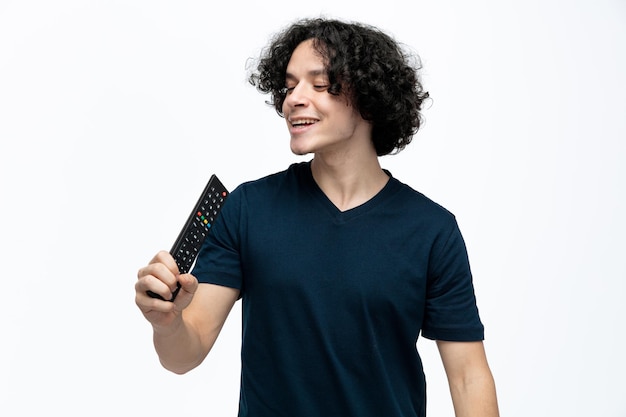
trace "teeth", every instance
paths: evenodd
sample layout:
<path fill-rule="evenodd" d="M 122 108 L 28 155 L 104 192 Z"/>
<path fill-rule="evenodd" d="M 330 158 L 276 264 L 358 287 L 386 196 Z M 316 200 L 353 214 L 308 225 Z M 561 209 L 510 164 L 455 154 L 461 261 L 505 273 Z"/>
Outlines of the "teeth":
<path fill-rule="evenodd" d="M 291 124 L 294 126 L 304 125 L 308 124 L 312 124 L 316 122 L 314 119 L 301 119 L 299 120 L 291 121 Z"/>

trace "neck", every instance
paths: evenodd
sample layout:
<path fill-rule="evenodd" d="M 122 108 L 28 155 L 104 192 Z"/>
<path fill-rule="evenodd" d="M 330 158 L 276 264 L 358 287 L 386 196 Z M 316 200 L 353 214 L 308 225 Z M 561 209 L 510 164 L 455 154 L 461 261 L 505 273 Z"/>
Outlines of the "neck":
<path fill-rule="evenodd" d="M 386 184 L 389 178 L 380 165 L 378 158 L 373 150 L 365 155 L 341 155 L 326 155 L 316 154 L 311 164 L 313 177 L 320 188 L 340 211 L 345 211 L 363 204 L 376 195 Z"/>

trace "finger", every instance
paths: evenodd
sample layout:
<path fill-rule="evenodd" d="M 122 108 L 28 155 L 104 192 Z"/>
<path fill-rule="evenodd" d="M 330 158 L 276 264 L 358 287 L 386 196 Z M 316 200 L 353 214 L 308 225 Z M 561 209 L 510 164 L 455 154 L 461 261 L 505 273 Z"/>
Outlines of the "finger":
<path fill-rule="evenodd" d="M 161 250 L 153 258 L 150 263 L 160 263 L 165 265 L 173 274 L 177 275 L 179 274 L 179 270 L 175 260 L 169 252 Z"/>
<path fill-rule="evenodd" d="M 135 284 L 136 290 L 135 301 L 140 310 L 145 314 L 143 315 L 153 312 L 167 313 L 172 311 L 172 303 L 164 301 L 158 298 L 151 297 L 148 293 L 145 286 L 141 281 L 137 281 L 136 286 Z M 169 291 L 165 285 L 165 294 L 169 294 Z"/>
<path fill-rule="evenodd" d="M 187 293 L 193 295 L 196 291 L 198 287 L 198 282 L 194 275 L 188 273 L 186 274 L 182 274 L 178 276 L 178 281 L 181 285 L 181 289 Z"/>
<path fill-rule="evenodd" d="M 173 301 L 177 304 L 177 309 L 181 310 L 187 307 L 191 301 L 198 287 L 198 282 L 194 275 L 188 274 L 183 274 L 178 277 L 179 288 Z"/>
<path fill-rule="evenodd" d="M 160 298 L 167 298 L 169 293 L 171 292 L 169 286 L 164 282 L 152 275 L 145 275 L 135 283 L 136 298 L 138 302 L 147 301 L 142 299 L 145 297 Z"/>
<path fill-rule="evenodd" d="M 177 288 L 177 267 L 176 271 L 172 271 L 165 263 L 159 262 L 157 263 L 151 263 L 138 271 L 138 279 L 143 282 L 146 287 L 146 290 L 150 290 L 159 293 L 159 291 L 153 289 L 154 279 L 162 282 L 169 287 L 171 293 L 173 291 Z"/>

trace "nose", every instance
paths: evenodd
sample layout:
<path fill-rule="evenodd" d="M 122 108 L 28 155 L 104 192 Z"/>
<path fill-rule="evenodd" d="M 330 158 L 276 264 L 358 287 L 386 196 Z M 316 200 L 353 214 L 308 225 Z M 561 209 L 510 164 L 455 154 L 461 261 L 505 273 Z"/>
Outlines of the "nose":
<path fill-rule="evenodd" d="M 307 106 L 309 102 L 309 97 L 306 90 L 306 84 L 300 83 L 292 88 L 287 90 L 286 96 L 284 101 L 283 106 L 294 107 L 298 107 Z"/>

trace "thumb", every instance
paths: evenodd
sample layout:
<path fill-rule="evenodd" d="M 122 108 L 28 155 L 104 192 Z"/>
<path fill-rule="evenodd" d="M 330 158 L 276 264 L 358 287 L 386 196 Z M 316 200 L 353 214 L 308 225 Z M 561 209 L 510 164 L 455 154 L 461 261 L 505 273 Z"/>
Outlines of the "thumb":
<path fill-rule="evenodd" d="M 174 302 L 179 305 L 181 310 L 187 306 L 191 301 L 198 287 L 198 282 L 196 278 L 192 274 L 186 273 L 188 274 L 182 274 L 178 276 L 178 281 L 180 288 Z"/>

